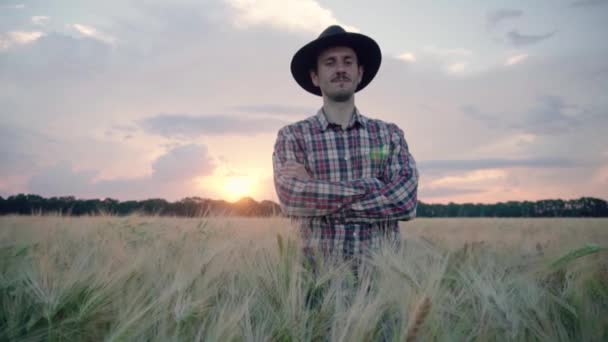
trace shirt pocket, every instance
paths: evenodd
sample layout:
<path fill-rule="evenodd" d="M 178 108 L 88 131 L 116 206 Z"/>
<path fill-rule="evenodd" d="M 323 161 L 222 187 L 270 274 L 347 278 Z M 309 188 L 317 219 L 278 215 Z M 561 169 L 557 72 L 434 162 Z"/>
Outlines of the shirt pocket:
<path fill-rule="evenodd" d="M 383 173 L 386 164 L 388 160 L 388 156 L 389 146 L 386 144 L 382 144 L 375 146 L 362 146 L 355 157 L 356 168 L 360 170 L 359 178 L 376 178 L 380 179 Z"/>

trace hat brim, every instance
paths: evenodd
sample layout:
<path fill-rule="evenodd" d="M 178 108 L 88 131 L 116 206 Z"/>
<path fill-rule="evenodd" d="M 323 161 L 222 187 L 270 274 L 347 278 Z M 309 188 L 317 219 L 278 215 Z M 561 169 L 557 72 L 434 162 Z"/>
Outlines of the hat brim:
<path fill-rule="evenodd" d="M 302 88 L 311 93 L 320 96 L 322 95 L 320 88 L 313 84 L 310 75 L 310 70 L 315 68 L 318 55 L 325 49 L 334 46 L 347 46 L 352 48 L 357 55 L 358 63 L 364 67 L 363 77 L 355 92 L 358 92 L 367 86 L 375 76 L 379 69 L 382 58 L 380 47 L 373 39 L 361 34 L 349 32 L 345 32 L 320 38 L 309 43 L 296 52 L 291 61 L 291 71 L 293 76 L 296 81 Z"/>

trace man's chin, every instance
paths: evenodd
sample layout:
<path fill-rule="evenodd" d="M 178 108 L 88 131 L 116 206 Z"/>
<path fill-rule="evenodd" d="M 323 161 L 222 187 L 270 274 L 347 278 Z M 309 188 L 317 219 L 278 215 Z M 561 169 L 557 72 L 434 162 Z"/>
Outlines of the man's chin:
<path fill-rule="evenodd" d="M 329 93 L 328 98 L 335 102 L 345 102 L 350 101 L 354 94 L 354 92 L 341 92 L 339 93 L 330 94 Z"/>

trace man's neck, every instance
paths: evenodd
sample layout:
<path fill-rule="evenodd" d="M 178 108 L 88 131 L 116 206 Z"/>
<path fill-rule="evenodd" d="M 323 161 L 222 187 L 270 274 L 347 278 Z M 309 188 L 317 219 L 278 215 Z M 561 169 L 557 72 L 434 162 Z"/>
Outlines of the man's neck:
<path fill-rule="evenodd" d="M 338 124 L 345 128 L 346 128 L 353 114 L 355 108 L 354 99 L 354 95 L 350 100 L 343 102 L 335 102 L 328 99 L 324 97 L 324 101 L 323 110 L 327 118 L 328 122 Z"/>

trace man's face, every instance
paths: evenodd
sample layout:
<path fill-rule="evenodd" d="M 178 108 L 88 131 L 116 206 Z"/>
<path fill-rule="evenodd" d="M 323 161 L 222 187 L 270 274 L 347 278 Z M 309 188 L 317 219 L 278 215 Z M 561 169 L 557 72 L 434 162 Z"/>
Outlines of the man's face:
<path fill-rule="evenodd" d="M 343 102 L 347 101 L 352 97 L 361 81 L 363 73 L 363 67 L 359 65 L 356 54 L 352 48 L 340 46 L 341 47 L 332 47 L 325 50 L 318 56 L 316 73 L 313 69 L 310 74 L 313 84 L 319 87 L 323 95 L 336 102 Z"/>

